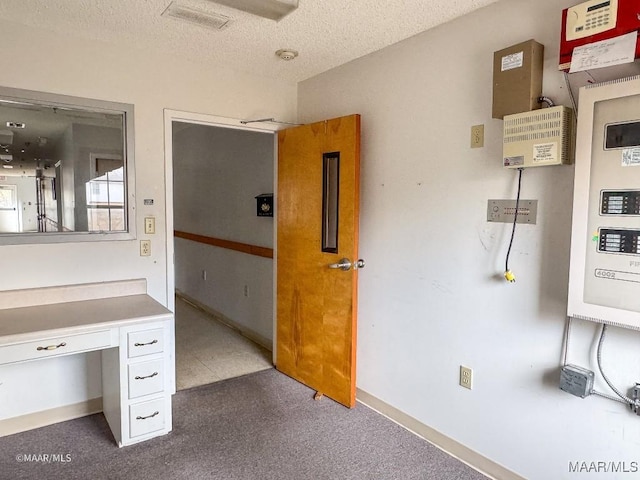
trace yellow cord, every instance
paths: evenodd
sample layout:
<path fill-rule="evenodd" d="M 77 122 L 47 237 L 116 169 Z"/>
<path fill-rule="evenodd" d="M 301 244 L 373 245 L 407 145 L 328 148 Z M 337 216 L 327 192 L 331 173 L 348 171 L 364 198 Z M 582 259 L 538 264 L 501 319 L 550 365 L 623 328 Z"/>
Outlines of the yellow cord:
<path fill-rule="evenodd" d="M 509 270 L 504 273 L 504 277 L 508 282 L 513 283 L 515 282 L 515 276 L 511 270 Z"/>

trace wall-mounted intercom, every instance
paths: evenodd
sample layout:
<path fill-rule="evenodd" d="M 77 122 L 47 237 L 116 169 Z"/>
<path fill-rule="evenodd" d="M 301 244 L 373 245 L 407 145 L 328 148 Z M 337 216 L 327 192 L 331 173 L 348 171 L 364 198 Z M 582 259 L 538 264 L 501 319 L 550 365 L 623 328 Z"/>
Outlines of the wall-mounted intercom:
<path fill-rule="evenodd" d="M 577 138 L 568 312 L 569 316 L 640 329 L 640 76 L 605 83 L 586 86 L 581 88 Z"/>
<path fill-rule="evenodd" d="M 562 27 L 560 47 L 559 70 L 568 70 L 571 65 L 571 60 L 574 48 L 617 37 L 640 30 L 640 6 L 638 0 L 589 0 L 562 11 Z M 640 38 L 636 44 L 636 58 L 640 58 Z"/>
<path fill-rule="evenodd" d="M 503 127 L 503 166 L 507 168 L 517 168 L 567 164 L 572 163 L 573 151 L 573 110 L 563 106 L 553 107 L 505 116 Z"/>

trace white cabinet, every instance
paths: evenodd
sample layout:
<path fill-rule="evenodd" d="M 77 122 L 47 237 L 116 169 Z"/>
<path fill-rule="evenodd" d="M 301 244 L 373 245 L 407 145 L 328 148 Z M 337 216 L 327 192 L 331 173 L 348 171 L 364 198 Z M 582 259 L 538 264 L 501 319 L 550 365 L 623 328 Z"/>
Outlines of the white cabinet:
<path fill-rule="evenodd" d="M 166 429 L 167 423 L 167 405 L 163 398 L 133 404 L 129 406 L 129 435 L 132 441 L 137 441 L 138 437 L 142 439 L 154 434 L 162 433 Z"/>
<path fill-rule="evenodd" d="M 172 428 L 171 398 L 175 390 L 174 316 L 171 312 L 147 295 L 141 292 L 146 285 L 144 280 L 81 285 L 22 291 L 0 292 L 0 366 L 100 350 L 102 359 L 102 404 L 105 417 L 119 446 L 134 444 L 170 432 Z M 51 303 L 34 303 L 33 299 L 45 298 Z M 63 381 L 58 388 L 65 388 Z"/>
<path fill-rule="evenodd" d="M 166 372 L 172 372 L 173 355 L 165 347 L 171 344 L 171 333 L 173 329 L 173 318 L 169 317 L 161 322 L 142 323 L 134 326 L 120 328 L 120 349 L 102 350 L 103 374 L 103 411 L 119 445 L 125 446 L 170 432 L 172 423 L 171 404 L 172 384 Z"/>
<path fill-rule="evenodd" d="M 128 358 L 134 358 L 139 356 L 162 352 L 164 348 L 164 343 L 163 328 L 158 329 L 147 329 L 140 331 L 132 331 L 127 334 L 127 346 Z"/>
<path fill-rule="evenodd" d="M 165 390 L 165 380 L 164 357 L 160 359 L 129 364 L 128 371 L 128 384 L 129 400 L 134 399 L 139 397 L 161 392 Z"/>
<path fill-rule="evenodd" d="M 15 343 L 10 345 L 0 346 L 0 365 L 5 364 L 15 363 L 52 357 L 101 349 L 110 347 L 111 341 L 111 333 L 109 329 L 99 331 L 81 334 L 73 334 L 61 336 L 49 337 L 45 337 L 36 341 Z"/>

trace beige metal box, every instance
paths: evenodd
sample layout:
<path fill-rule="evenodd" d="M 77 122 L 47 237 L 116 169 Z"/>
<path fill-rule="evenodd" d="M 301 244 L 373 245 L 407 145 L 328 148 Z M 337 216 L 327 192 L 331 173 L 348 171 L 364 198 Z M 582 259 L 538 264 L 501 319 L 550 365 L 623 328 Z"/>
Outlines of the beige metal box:
<path fill-rule="evenodd" d="M 573 110 L 564 106 L 556 106 L 527 112 L 504 116 L 503 155 L 503 166 L 509 168 L 520 168 L 568 164 L 572 163 L 573 155 L 573 138 L 574 134 L 573 121 Z"/>
<path fill-rule="evenodd" d="M 506 115 L 534 110 L 540 108 L 538 99 L 542 94 L 543 60 L 544 46 L 533 39 L 528 41 L 509 47 L 494 53 L 493 73 L 493 102 L 492 117 L 501 119 Z"/>

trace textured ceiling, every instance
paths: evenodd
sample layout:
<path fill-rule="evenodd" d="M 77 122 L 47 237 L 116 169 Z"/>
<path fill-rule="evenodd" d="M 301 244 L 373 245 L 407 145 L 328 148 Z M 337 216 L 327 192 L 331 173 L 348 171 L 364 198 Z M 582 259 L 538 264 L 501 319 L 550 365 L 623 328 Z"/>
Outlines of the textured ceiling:
<path fill-rule="evenodd" d="M 172 0 L 0 0 L 0 18 L 13 22 L 117 44 L 134 45 L 138 48 L 152 49 L 183 56 L 211 66 L 225 65 L 233 69 L 294 82 L 300 81 L 397 42 L 491 3 L 497 0 L 299 0 L 299 8 L 278 22 L 258 17 L 206 0 L 177 0 L 177 4 L 231 17 L 233 21 L 228 28 L 219 31 L 160 16 Z M 282 48 L 299 50 L 299 57 L 287 63 L 275 56 L 275 51 Z"/>

